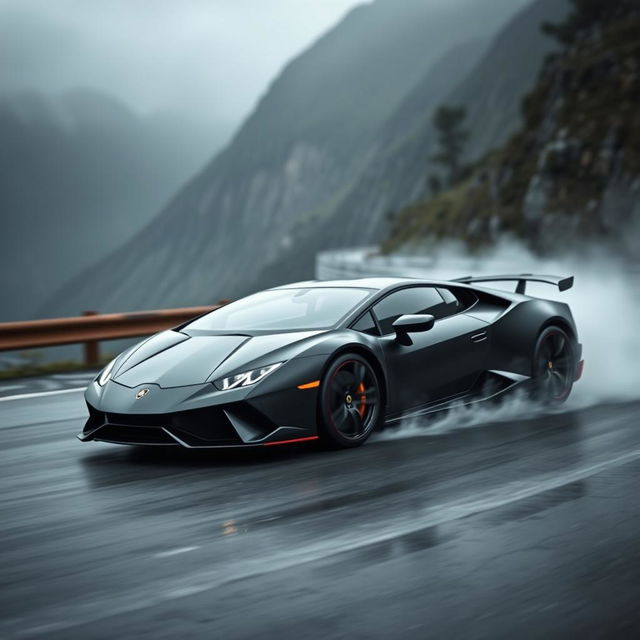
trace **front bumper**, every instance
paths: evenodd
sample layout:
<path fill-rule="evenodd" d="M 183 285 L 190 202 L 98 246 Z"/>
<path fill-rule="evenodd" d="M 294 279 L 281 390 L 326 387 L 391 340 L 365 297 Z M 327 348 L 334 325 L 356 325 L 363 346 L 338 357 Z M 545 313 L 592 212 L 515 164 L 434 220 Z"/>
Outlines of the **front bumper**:
<path fill-rule="evenodd" d="M 295 380 L 309 380 L 303 375 L 296 375 L 295 369 L 291 379 L 278 380 L 269 378 L 255 386 L 219 392 L 211 383 L 180 387 L 162 388 L 154 383 L 131 388 L 110 379 L 103 388 L 94 382 L 86 389 L 85 398 L 89 411 L 89 417 L 83 430 L 77 437 L 82 441 L 102 441 L 125 444 L 162 445 L 175 445 L 191 448 L 207 448 L 269 445 L 294 440 L 317 438 L 317 388 L 300 390 L 295 384 Z"/>
<path fill-rule="evenodd" d="M 280 426 L 274 423 L 266 416 L 247 403 L 232 404 L 164 414 L 125 414 L 100 411 L 88 404 L 89 418 L 83 430 L 77 437 L 82 441 L 100 441 L 120 444 L 162 446 L 181 446 L 187 448 L 217 448 L 259 446 L 281 444 L 293 441 L 313 440 L 318 438 L 314 428 L 295 426 Z"/>

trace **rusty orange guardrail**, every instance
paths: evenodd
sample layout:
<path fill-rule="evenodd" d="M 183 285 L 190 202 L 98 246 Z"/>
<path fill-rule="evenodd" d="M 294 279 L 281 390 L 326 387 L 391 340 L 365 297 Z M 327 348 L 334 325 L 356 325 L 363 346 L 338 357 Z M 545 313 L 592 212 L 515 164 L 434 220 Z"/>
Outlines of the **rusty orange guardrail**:
<path fill-rule="evenodd" d="M 17 350 L 80 343 L 84 343 L 85 364 L 96 365 L 99 361 L 99 342 L 109 340 L 149 335 L 181 324 L 197 316 L 215 309 L 228 302 L 222 301 L 216 305 L 162 310 L 107 314 L 100 315 L 93 311 L 85 311 L 83 316 L 0 323 L 0 351 Z"/>

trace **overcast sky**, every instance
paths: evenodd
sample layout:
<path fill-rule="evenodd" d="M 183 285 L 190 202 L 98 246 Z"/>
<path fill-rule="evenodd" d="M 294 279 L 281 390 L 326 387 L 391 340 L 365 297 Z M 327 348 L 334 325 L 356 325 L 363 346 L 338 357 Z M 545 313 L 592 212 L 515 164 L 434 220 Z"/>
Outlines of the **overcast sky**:
<path fill-rule="evenodd" d="M 234 126 L 251 109 L 270 81 L 288 60 L 342 18 L 350 8 L 368 0 L 0 0 L 0 92 L 28 89 L 59 92 L 78 87 L 93 87 L 116 96 L 140 112 L 175 110 L 194 112 L 197 117 L 205 116 L 213 122 Z"/>

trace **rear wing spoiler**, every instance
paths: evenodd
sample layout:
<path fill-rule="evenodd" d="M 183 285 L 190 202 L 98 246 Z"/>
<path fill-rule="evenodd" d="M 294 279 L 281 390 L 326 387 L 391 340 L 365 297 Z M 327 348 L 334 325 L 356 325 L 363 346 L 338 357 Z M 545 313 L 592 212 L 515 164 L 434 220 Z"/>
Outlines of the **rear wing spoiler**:
<path fill-rule="evenodd" d="M 470 276 L 463 277 L 452 280 L 454 282 L 458 282 L 466 284 L 488 282 L 499 282 L 516 281 L 517 284 L 515 292 L 519 294 L 525 294 L 527 282 L 539 282 L 549 284 L 558 287 L 559 291 L 565 291 L 571 288 L 574 283 L 574 276 L 565 277 L 550 275 L 524 274 L 513 274 L 511 275 L 501 275 L 479 276 L 478 277 Z"/>

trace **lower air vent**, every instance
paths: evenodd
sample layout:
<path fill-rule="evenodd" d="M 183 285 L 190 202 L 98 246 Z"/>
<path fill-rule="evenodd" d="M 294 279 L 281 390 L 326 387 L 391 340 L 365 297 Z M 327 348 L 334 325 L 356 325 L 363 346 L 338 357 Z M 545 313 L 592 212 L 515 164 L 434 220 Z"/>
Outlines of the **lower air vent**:
<path fill-rule="evenodd" d="M 210 446 L 242 444 L 242 440 L 229 420 L 222 407 L 218 406 L 166 414 L 137 414 L 103 413 L 89 406 L 90 417 L 84 429 L 85 435 L 95 431 L 95 439 L 126 443 L 155 444 L 174 444 L 176 441 L 162 429 L 168 430 L 189 446 Z"/>
<path fill-rule="evenodd" d="M 108 424 L 98 430 L 95 436 L 96 440 L 122 444 L 174 445 L 178 443 L 160 428 L 122 426 L 112 425 Z"/>
<path fill-rule="evenodd" d="M 157 427 L 168 426 L 170 423 L 170 416 L 163 414 L 129 414 L 107 413 L 106 416 L 106 422 L 113 425 L 121 425 L 145 427 Z"/>

